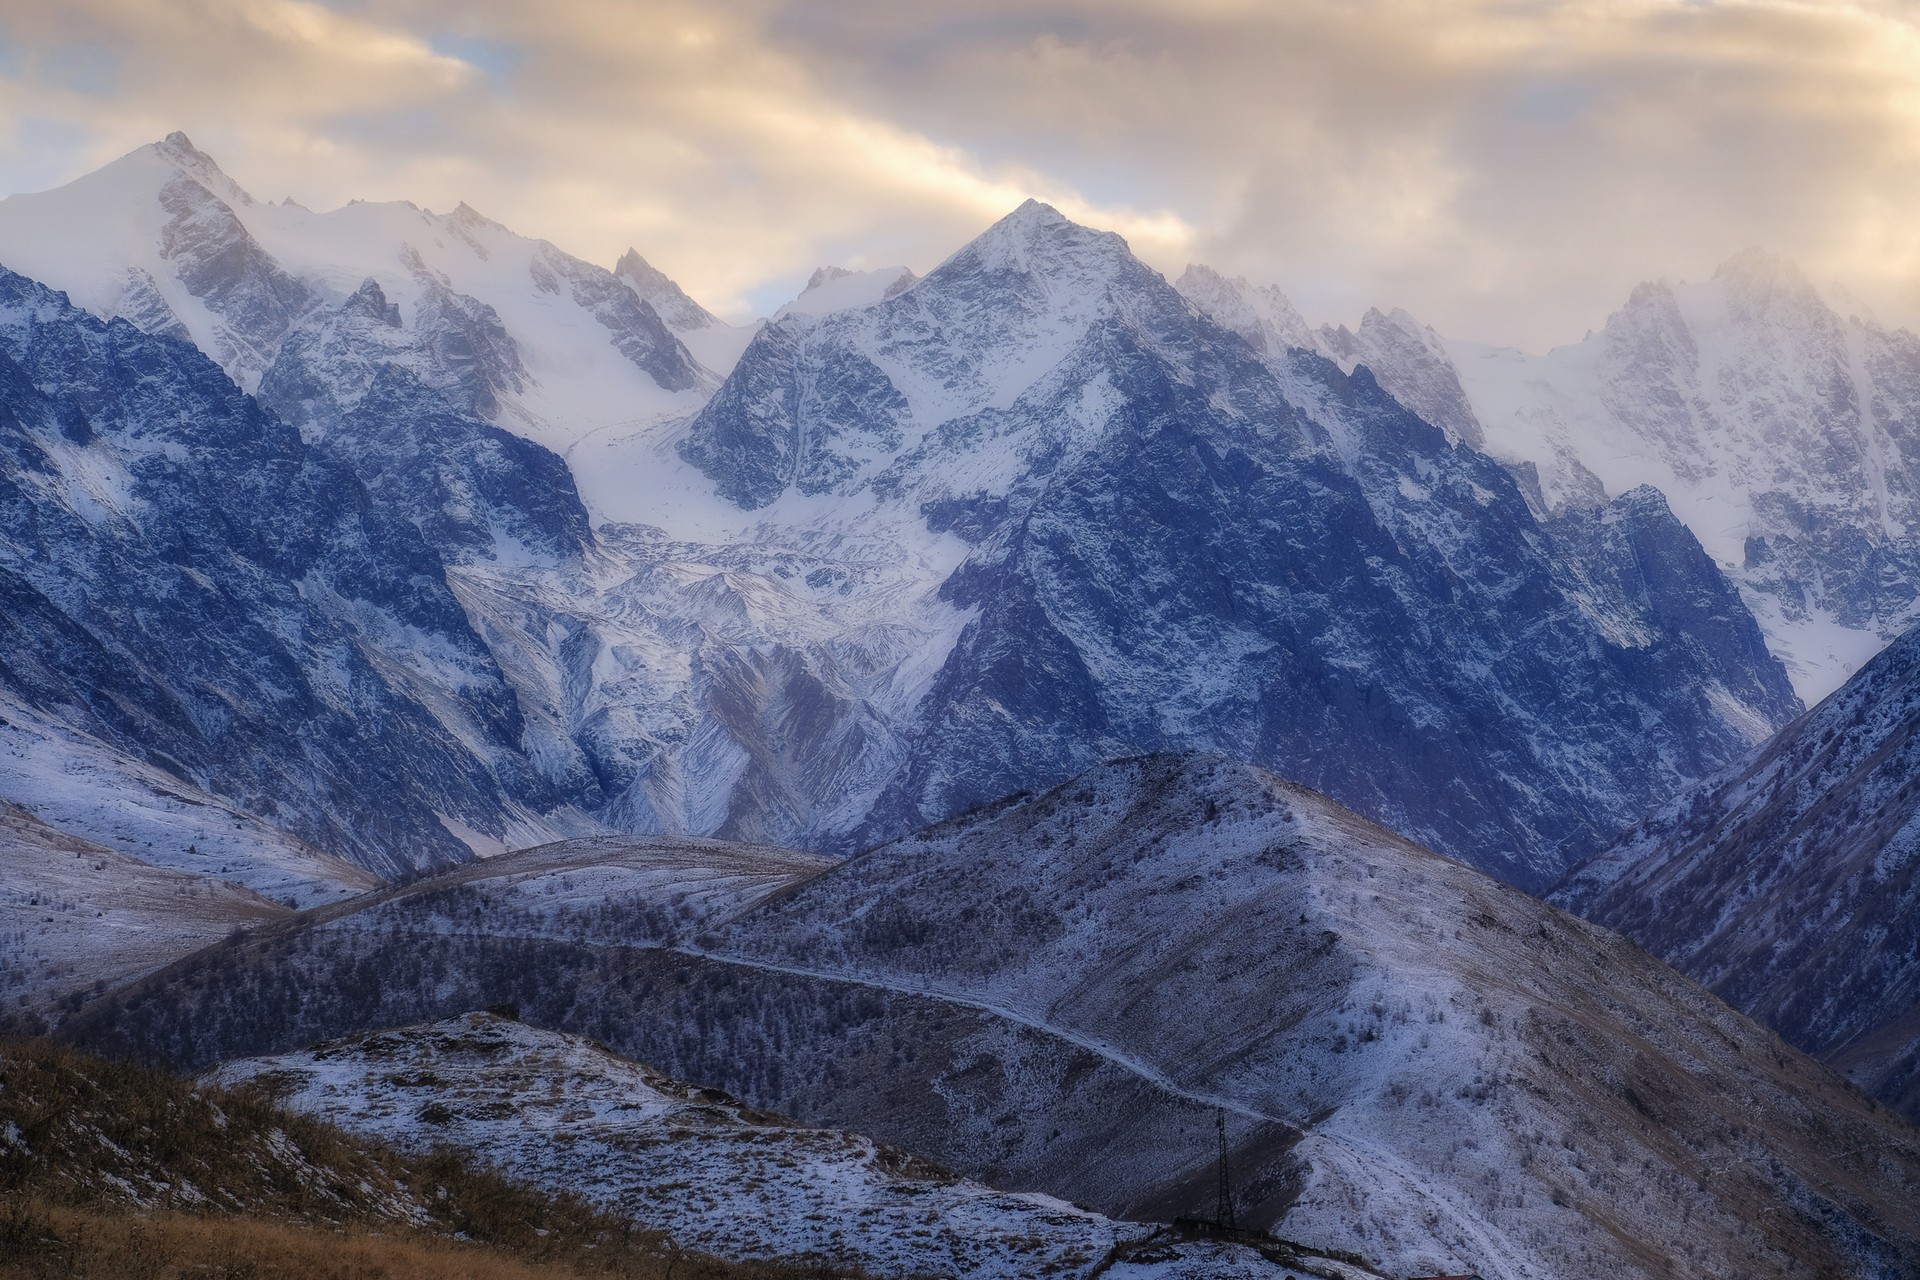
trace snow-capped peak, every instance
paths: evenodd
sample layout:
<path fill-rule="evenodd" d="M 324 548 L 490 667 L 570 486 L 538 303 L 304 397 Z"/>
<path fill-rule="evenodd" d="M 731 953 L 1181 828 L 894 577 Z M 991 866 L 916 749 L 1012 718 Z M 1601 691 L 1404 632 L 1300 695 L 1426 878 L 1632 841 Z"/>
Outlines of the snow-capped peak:
<path fill-rule="evenodd" d="M 630 246 L 614 266 L 614 274 L 650 304 L 668 326 L 683 336 L 690 331 L 710 329 L 723 323 L 684 292 L 676 282 L 653 266 Z"/>
<path fill-rule="evenodd" d="M 1190 264 L 1175 284 L 1175 288 L 1208 318 L 1246 339 L 1259 352 L 1277 357 L 1290 348 L 1317 349 L 1316 338 L 1296 308 L 1280 289 L 1272 285 L 1254 286 L 1244 276 L 1229 279 L 1205 264 Z"/>
<path fill-rule="evenodd" d="M 510 236 L 516 235 L 503 224 L 482 214 L 462 200 L 445 218 L 455 226 L 469 230 L 484 230 Z"/>
<path fill-rule="evenodd" d="M 1672 283 L 1666 279 L 1641 281 L 1634 286 L 1622 311 L 1628 313 L 1673 306 L 1676 295 Z M 1616 312 L 1610 322 L 1622 312 Z"/>
<path fill-rule="evenodd" d="M 1190 265 L 1174 286 L 1204 316 L 1241 336 L 1274 367 L 1283 369 L 1290 349 L 1305 349 L 1333 359 L 1348 374 L 1365 364 L 1385 391 L 1452 439 L 1479 447 L 1483 433 L 1440 336 L 1401 308 L 1388 313 L 1370 307 L 1355 333 L 1344 326 L 1311 330 L 1290 301 L 1275 285 L 1251 285 L 1243 276 L 1229 280 L 1205 265 Z"/>
<path fill-rule="evenodd" d="M 297 335 L 318 341 L 344 303 L 380 323 L 359 331 L 379 348 L 367 358 L 451 371 L 464 389 L 455 401 L 527 438 L 561 450 L 604 428 L 639 429 L 697 408 L 714 379 L 701 359 L 724 371 L 749 335 L 728 334 L 695 357 L 642 297 L 607 271 L 511 230 L 464 203 L 441 215 L 404 201 L 352 202 L 327 212 L 256 202 L 183 134 L 175 133 L 57 189 L 0 200 L 0 263 L 60 289 L 96 315 L 123 317 L 148 332 L 186 338 L 215 359 L 245 390 L 258 390 Z M 345 403 L 343 385 L 320 397 L 316 383 L 297 396 L 298 404 Z M 308 378 L 283 367 L 274 382 L 284 388 Z"/>
<path fill-rule="evenodd" d="M 153 153 L 230 205 L 245 207 L 255 203 L 253 197 L 228 176 L 210 156 L 196 148 L 185 132 L 173 131 L 159 142 L 142 149 Z"/>
<path fill-rule="evenodd" d="M 1051 206 L 1030 198 L 928 274 L 930 279 L 960 274 L 1003 273 L 1044 278 L 1057 282 L 1094 277 L 1110 279 L 1135 261 L 1124 238 L 1116 233 L 1092 229 L 1073 222 Z"/>
<path fill-rule="evenodd" d="M 376 279 L 370 276 L 363 281 L 361 286 L 345 303 L 343 309 L 346 313 L 362 315 L 387 327 L 397 329 L 401 327 L 402 322 L 398 306 L 389 300 Z"/>
<path fill-rule="evenodd" d="M 680 340 L 705 369 L 722 378 L 730 372 L 764 321 L 736 326 L 723 321 L 693 299 L 676 282 L 630 247 L 617 261 L 612 275 L 651 307 L 668 329 Z"/>
<path fill-rule="evenodd" d="M 792 316 L 821 316 L 890 299 L 910 288 L 919 279 L 909 268 L 898 266 L 856 271 L 836 266 L 824 266 L 814 271 L 801 295 L 780 308 L 775 317 L 780 319 Z"/>

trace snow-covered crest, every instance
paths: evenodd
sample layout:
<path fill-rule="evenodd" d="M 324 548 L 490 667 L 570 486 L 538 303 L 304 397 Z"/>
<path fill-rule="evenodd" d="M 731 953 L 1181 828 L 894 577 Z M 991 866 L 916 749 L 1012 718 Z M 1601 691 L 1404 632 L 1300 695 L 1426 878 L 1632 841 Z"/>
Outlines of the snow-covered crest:
<path fill-rule="evenodd" d="M 0 201 L 0 262 L 63 289 L 96 315 L 124 315 L 156 333 L 178 328 L 251 390 L 271 368 L 286 337 L 342 305 L 371 277 L 400 312 L 402 333 L 426 348 L 470 343 L 472 317 L 483 315 L 498 332 L 496 354 L 472 348 L 473 374 L 505 395 L 477 404 L 485 415 L 556 449 L 611 423 L 689 412 L 713 381 L 647 301 L 647 292 L 541 242 L 521 237 L 464 205 L 439 215 L 405 202 L 355 202 L 327 213 L 255 201 L 180 133 L 59 189 Z M 663 300 L 667 295 L 649 278 L 642 282 Z M 512 366 L 523 366 L 524 380 L 515 385 Z"/>

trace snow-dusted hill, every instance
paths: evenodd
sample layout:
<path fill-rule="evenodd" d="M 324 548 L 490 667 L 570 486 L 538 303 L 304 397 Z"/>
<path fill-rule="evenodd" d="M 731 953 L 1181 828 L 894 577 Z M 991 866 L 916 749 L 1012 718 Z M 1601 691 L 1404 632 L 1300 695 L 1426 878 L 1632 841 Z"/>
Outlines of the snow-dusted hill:
<path fill-rule="evenodd" d="M 287 915 L 288 910 L 218 875 L 216 863 L 200 874 L 157 867 L 52 827 L 17 806 L 0 800 L 0 997 L 0 1020 L 11 1022 L 50 1014 L 61 999 L 120 984 L 209 945 L 233 931 Z"/>
<path fill-rule="evenodd" d="M 1312 794 L 1246 768 L 1201 759 L 1155 758 L 1107 767 L 1043 797 L 950 822 L 837 867 L 726 928 L 715 952 L 977 1002 L 1102 1047 L 1174 1087 L 1221 1099 L 1243 1118 L 1291 1123 L 1304 1135 L 1286 1154 L 1292 1184 L 1263 1209 L 1291 1236 L 1357 1241 L 1388 1270 L 1412 1273 L 1457 1259 L 1504 1277 L 1661 1274 L 1644 1249 L 1714 1275 L 1858 1273 L 1920 1261 L 1908 1211 L 1920 1190 L 1914 1133 L 1882 1122 L 1814 1066 L 1628 945 L 1396 838 Z M 1813 1186 L 1858 1205 L 1857 1170 L 1817 1135 L 1839 1132 L 1908 1164 L 1869 1195 L 1890 1250 L 1867 1264 L 1847 1231 L 1827 1236 L 1820 1211 L 1785 1207 Z M 1764 1245 L 1747 1196 L 1773 1203 Z"/>
<path fill-rule="evenodd" d="M 318 1046 L 297 1053 L 224 1064 L 207 1078 L 223 1087 L 256 1082 L 290 1108 L 402 1147 L 456 1145 L 512 1178 L 557 1193 L 578 1195 L 688 1246 L 720 1257 L 814 1259 L 882 1275 L 943 1275 L 1015 1280 L 1037 1275 L 1081 1276 L 1154 1235 L 1154 1226 L 1113 1220 L 1044 1195 L 998 1192 L 855 1134 L 805 1126 L 749 1108 L 719 1091 L 671 1079 L 581 1040 L 477 1013 Z M 1186 1257 L 1206 1249 L 1171 1244 L 1158 1262 L 1129 1265 L 1121 1274 L 1172 1280 L 1203 1262 L 1223 1274 L 1280 1277 L 1287 1272 L 1248 1248 L 1227 1248 L 1225 1257 Z"/>
<path fill-rule="evenodd" d="M 1225 1108 L 1242 1217 L 1322 1248 L 1352 1251 L 1390 1275 L 1466 1270 L 1510 1277 L 1897 1275 L 1920 1261 L 1910 1208 L 1920 1196 L 1920 1135 L 1814 1063 L 1623 940 L 1409 844 L 1314 795 L 1251 769 L 1205 758 L 1155 757 L 1108 766 L 1044 796 L 1005 803 L 824 870 L 751 855 L 726 876 L 764 867 L 747 895 L 688 894 L 702 850 L 682 843 L 629 851 L 620 878 L 590 871 L 610 850 L 550 851 L 539 874 L 472 866 L 239 943 L 84 1010 L 66 1029 L 88 1043 L 199 1064 L 511 1001 L 528 1022 L 590 1035 L 678 1077 L 713 1083 L 757 1106 L 875 1135 L 1000 1186 L 1047 1191 L 1126 1217 L 1161 1218 L 1211 1205 L 1213 1110 Z"/>
<path fill-rule="evenodd" d="M 288 907 L 308 907 L 358 894 L 379 882 L 363 867 L 324 852 L 281 828 L 207 792 L 154 763 L 129 755 L 0 693 L 0 801 L 10 801 L 65 834 L 153 866 L 194 875 L 216 876 Z"/>
<path fill-rule="evenodd" d="M 1901 638 L 1745 764 L 1675 800 L 1618 847 L 1578 870 L 1553 893 L 1556 901 L 1628 936 L 1904 1113 L 1920 1120 L 1920 644 L 1916 630 Z"/>

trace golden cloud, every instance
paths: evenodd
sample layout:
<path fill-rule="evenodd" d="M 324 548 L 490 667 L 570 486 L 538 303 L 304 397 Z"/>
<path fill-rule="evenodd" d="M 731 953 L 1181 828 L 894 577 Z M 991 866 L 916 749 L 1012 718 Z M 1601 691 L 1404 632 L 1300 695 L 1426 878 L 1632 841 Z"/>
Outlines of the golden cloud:
<path fill-rule="evenodd" d="M 1920 313 L 1920 243 L 1908 228 L 1920 191 L 1920 34 L 1911 5 L 1783 0 L 1294 0 L 933 0 L 929 3 L 616 0 L 357 0 L 332 6 L 293 0 L 72 0 L 56 7 L 0 0 L 0 28 L 22 56 L 0 70 L 0 173 L 80 172 L 173 128 L 184 128 L 258 193 L 324 206 L 352 197 L 407 198 L 441 209 L 463 199 L 518 228 L 606 262 L 631 242 L 710 303 L 742 312 L 753 289 L 823 262 L 927 267 L 1029 194 L 1126 235 L 1153 264 L 1175 271 L 1191 256 L 1282 283 L 1318 318 L 1349 318 L 1367 304 L 1400 304 L 1461 335 L 1538 344 L 1543 332 L 1573 339 L 1647 275 L 1698 275 L 1744 244 L 1766 243 L 1891 312 Z"/>

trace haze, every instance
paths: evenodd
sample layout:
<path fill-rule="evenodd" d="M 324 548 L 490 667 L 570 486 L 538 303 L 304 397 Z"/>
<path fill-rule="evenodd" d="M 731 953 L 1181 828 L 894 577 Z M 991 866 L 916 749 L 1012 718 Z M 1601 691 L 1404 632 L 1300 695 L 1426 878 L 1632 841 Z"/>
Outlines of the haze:
<path fill-rule="evenodd" d="M 1169 273 L 1194 260 L 1284 286 L 1311 320 L 1353 321 L 1367 305 L 1402 306 L 1452 335 L 1540 349 L 1594 328 L 1645 277 L 1703 278 L 1728 254 L 1753 243 L 1790 255 L 1842 306 L 1903 324 L 1920 315 L 1920 253 L 1910 211 L 1920 204 L 1920 10 L 1908 3 L 1434 0 L 1083 0 L 898 3 L 431 0 L 0 1 L 0 192 L 46 189 L 181 128 L 258 196 L 327 208 L 353 198 L 410 200 L 441 210 L 465 200 L 494 218 L 609 265 L 630 244 L 715 309 L 741 319 L 790 297 L 817 264 L 929 266 L 1029 194 L 1126 236 L 1142 256 Z"/>

